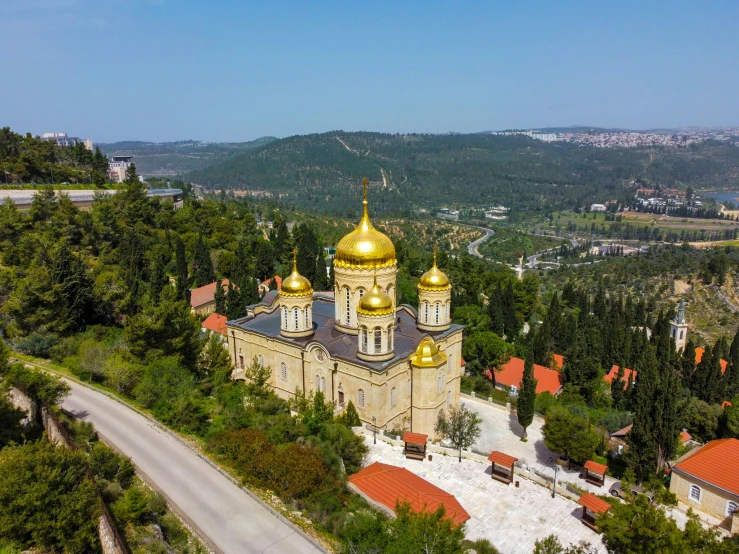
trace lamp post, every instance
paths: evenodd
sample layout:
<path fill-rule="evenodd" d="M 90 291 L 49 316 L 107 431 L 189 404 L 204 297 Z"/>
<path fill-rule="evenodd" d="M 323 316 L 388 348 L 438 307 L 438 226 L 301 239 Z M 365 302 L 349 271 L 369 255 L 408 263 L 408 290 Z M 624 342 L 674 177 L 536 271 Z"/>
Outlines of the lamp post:
<path fill-rule="evenodd" d="M 372 420 L 373 422 L 373 444 L 377 445 L 376 444 L 376 430 L 377 432 L 376 425 L 376 417 L 373 416 Z"/>
<path fill-rule="evenodd" d="M 464 440 L 464 432 L 462 432 L 460 433 L 459 452 L 459 462 L 461 463 L 462 452 L 462 448 Z"/>
<path fill-rule="evenodd" d="M 555 498 L 555 493 L 557 478 L 559 467 L 560 466 L 556 465 L 554 467 L 554 479 L 552 491 L 552 498 Z"/>

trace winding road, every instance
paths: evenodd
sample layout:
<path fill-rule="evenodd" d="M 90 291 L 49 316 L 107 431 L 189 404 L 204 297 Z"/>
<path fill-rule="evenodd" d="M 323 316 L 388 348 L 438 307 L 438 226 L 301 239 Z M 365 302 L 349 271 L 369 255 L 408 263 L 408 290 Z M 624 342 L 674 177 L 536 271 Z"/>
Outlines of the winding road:
<path fill-rule="evenodd" d="M 486 234 L 485 236 L 472 242 L 468 246 L 468 252 L 472 255 L 482 258 L 485 257 L 479 253 L 478 248 L 481 244 L 487 240 L 495 234 L 493 230 L 486 228 L 479 227 L 479 229 L 484 231 Z"/>
<path fill-rule="evenodd" d="M 282 554 L 302 553 L 315 554 L 323 552 L 293 526 L 277 516 L 200 456 L 182 440 L 125 405 L 93 389 L 65 379 L 72 389 L 62 407 L 76 417 L 91 422 L 102 437 L 131 459 L 133 463 L 167 498 L 179 514 L 203 537 L 207 539 L 214 551 L 225 554 L 259 553 Z"/>

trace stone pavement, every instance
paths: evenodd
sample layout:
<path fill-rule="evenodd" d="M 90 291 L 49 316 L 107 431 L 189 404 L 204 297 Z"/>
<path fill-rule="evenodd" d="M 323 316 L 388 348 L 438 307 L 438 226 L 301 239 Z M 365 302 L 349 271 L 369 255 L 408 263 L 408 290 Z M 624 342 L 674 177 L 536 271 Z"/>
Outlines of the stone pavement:
<path fill-rule="evenodd" d="M 501 406 L 471 399 L 461 398 L 459 402 L 469 409 L 476 412 L 483 420 L 480 437 L 471 449 L 486 456 L 494 449 L 519 458 L 520 467 L 527 467 L 549 477 L 553 476 L 554 461 L 558 457 L 545 446 L 542 433 L 543 419 L 536 416 L 527 430 L 527 442 L 521 442 L 522 429 L 517 420 L 516 414 Z M 579 471 L 569 471 L 562 467 L 558 474 L 558 481 L 566 481 L 595 494 L 608 494 L 608 488 L 618 480 L 606 476 L 605 486 L 599 487 L 587 483 L 579 477 Z"/>
<path fill-rule="evenodd" d="M 373 445 L 371 436 L 364 435 L 365 442 L 370 448 L 367 465 L 377 461 L 405 468 L 455 496 L 472 518 L 466 523 L 466 537 L 472 540 L 486 537 L 503 554 L 531 554 L 534 549 L 535 541 L 555 533 L 564 546 L 585 541 L 598 548 L 598 552 L 606 552 L 599 535 L 582 524 L 579 518 L 582 508 L 576 503 L 560 496 L 553 499 L 547 489 L 527 479 L 518 477 L 521 486 L 506 485 L 490 478 L 490 465 L 466 459 L 460 463 L 456 457 L 433 453 L 433 461 L 408 460 L 403 456 L 402 447 L 386 443 L 378 435 L 378 443 Z"/>

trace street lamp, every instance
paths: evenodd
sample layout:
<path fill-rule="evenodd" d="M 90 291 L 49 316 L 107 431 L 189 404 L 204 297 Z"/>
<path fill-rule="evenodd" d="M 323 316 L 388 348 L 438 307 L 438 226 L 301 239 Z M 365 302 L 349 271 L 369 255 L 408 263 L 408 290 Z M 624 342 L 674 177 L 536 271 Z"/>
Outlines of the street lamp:
<path fill-rule="evenodd" d="M 461 464 L 462 451 L 462 447 L 464 440 L 464 432 L 462 432 L 460 433 L 459 452 L 459 461 Z"/>
<path fill-rule="evenodd" d="M 555 498 L 555 493 L 557 478 L 559 467 L 560 466 L 556 465 L 554 467 L 554 479 L 552 491 L 552 498 Z"/>
<path fill-rule="evenodd" d="M 376 423 L 376 417 L 373 416 L 372 420 L 373 422 L 373 444 L 376 444 L 376 430 L 377 432 Z"/>

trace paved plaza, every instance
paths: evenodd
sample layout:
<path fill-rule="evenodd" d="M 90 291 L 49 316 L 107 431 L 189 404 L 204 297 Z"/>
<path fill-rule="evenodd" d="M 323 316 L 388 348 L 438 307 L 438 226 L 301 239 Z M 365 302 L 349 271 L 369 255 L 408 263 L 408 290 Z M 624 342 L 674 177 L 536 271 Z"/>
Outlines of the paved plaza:
<path fill-rule="evenodd" d="M 466 524 L 466 537 L 472 540 L 486 537 L 503 554 L 531 554 L 534 549 L 535 541 L 551 534 L 557 535 L 564 546 L 585 541 L 597 547 L 600 552 L 606 552 L 599 535 L 580 522 L 581 508 L 577 503 L 558 495 L 554 499 L 546 488 L 527 479 L 518 477 L 521 486 L 506 485 L 490 478 L 490 465 L 467 459 L 460 463 L 456 457 L 433 454 L 433 461 L 406 460 L 401 446 L 394 446 L 378 439 L 377 445 L 373 445 L 372 437 L 365 435 L 365 442 L 370 448 L 367 465 L 377 461 L 405 468 L 455 496 L 471 517 Z"/>
<path fill-rule="evenodd" d="M 551 477 L 554 475 L 554 463 L 557 456 L 544 445 L 542 432 L 543 420 L 537 416 L 527 430 L 527 442 L 521 442 L 522 429 L 517 420 L 516 414 L 501 406 L 484 402 L 462 398 L 459 402 L 482 417 L 481 434 L 472 450 L 486 456 L 493 450 L 498 450 L 518 458 L 520 466 Z M 579 487 L 595 494 L 608 494 L 608 490 L 617 480 L 607 476 L 603 487 L 594 486 L 581 479 L 579 471 L 571 471 L 561 468 L 558 475 L 558 481 L 565 481 L 573 483 Z"/>

